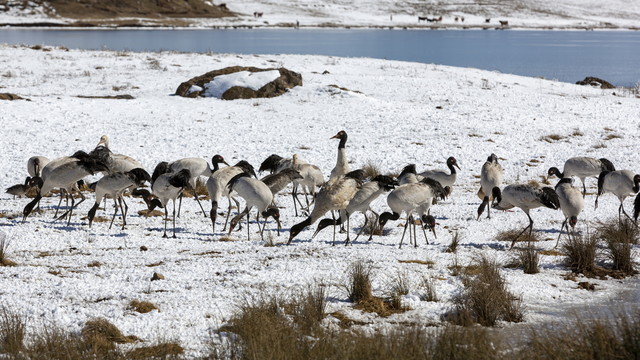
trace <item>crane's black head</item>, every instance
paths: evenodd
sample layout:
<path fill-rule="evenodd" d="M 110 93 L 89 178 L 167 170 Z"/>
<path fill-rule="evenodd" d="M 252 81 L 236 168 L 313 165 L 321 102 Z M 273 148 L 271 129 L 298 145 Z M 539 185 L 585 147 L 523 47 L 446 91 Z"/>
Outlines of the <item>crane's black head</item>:
<path fill-rule="evenodd" d="M 228 166 L 230 165 L 224 160 L 224 159 L 221 155 L 217 154 L 212 157 L 212 164 L 218 164 L 222 163 Z"/>
<path fill-rule="evenodd" d="M 399 185 L 398 181 L 389 176 L 383 175 L 378 175 L 371 180 L 377 182 L 380 187 L 385 189 L 387 191 L 393 190 L 395 187 Z"/>
<path fill-rule="evenodd" d="M 431 215 L 423 215 L 421 219 L 423 224 L 424 224 L 423 228 L 431 230 L 434 235 L 435 239 L 437 236 L 435 229 L 437 224 L 435 219 L 436 218 Z"/>
<path fill-rule="evenodd" d="M 496 154 L 492 153 L 487 159 L 487 163 L 488 162 L 498 163 L 498 158 Z"/>
<path fill-rule="evenodd" d="M 30 187 L 36 186 L 38 190 L 39 189 L 42 188 L 43 184 L 43 180 L 41 177 L 37 176 L 31 178 L 29 184 Z"/>
<path fill-rule="evenodd" d="M 167 161 L 163 161 L 159 163 L 158 163 L 155 168 L 152 175 L 151 180 L 152 183 L 156 181 L 159 176 L 163 174 L 168 173 L 171 171 Z"/>
<path fill-rule="evenodd" d="M 290 230 L 290 234 L 289 239 L 287 243 L 288 244 L 307 226 L 311 225 L 311 219 L 309 216 L 308 218 L 301 222 L 292 226 Z"/>
<path fill-rule="evenodd" d="M 601 163 L 601 170 L 612 171 L 616 171 L 615 168 L 615 167 L 611 161 L 605 158 L 600 158 L 599 160 Z"/>
<path fill-rule="evenodd" d="M 332 137 L 331 138 L 331 139 L 336 138 L 340 139 L 340 142 L 338 148 L 340 149 L 345 147 L 347 139 L 347 133 L 343 130 L 342 130 Z"/>
<path fill-rule="evenodd" d="M 280 213 L 278 208 L 274 206 L 267 208 L 267 210 L 262 212 L 262 215 L 265 219 L 269 217 L 269 216 L 273 217 L 277 224 L 277 228 L 279 232 L 281 228 L 280 217 Z"/>
<path fill-rule="evenodd" d="M 267 170 L 271 172 L 275 172 L 282 161 L 283 159 L 282 157 L 276 154 L 272 154 L 264 160 L 261 164 L 259 168 L 259 172 L 267 171 Z"/>
<path fill-rule="evenodd" d="M 416 174 L 416 169 L 415 164 L 409 164 L 404 167 L 401 172 L 398 176 L 398 178 L 400 178 L 405 175 L 408 174 Z"/>
<path fill-rule="evenodd" d="M 492 195 L 494 204 L 498 204 L 500 203 L 502 199 L 501 192 L 500 188 L 496 186 L 492 190 Z"/>
<path fill-rule="evenodd" d="M 563 174 L 561 173 L 557 167 L 552 167 L 548 170 L 547 175 L 548 176 L 555 176 L 559 178 L 563 178 Z"/>
<path fill-rule="evenodd" d="M 240 168 L 245 172 L 249 174 L 255 178 L 257 178 L 254 168 L 250 163 L 244 160 L 242 160 L 235 164 L 235 166 Z"/>
<path fill-rule="evenodd" d="M 577 216 L 571 216 L 569 219 L 569 224 L 573 229 L 576 225 L 578 220 L 577 221 Z"/>
<path fill-rule="evenodd" d="M 455 157 L 452 156 L 447 159 L 447 166 L 451 168 L 454 166 L 460 169 L 460 168 Z"/>
<path fill-rule="evenodd" d="M 134 181 L 137 186 L 142 186 L 146 182 L 151 182 L 151 177 L 146 170 L 145 170 L 141 168 L 137 168 L 130 170 L 128 173 L 129 177 Z"/>

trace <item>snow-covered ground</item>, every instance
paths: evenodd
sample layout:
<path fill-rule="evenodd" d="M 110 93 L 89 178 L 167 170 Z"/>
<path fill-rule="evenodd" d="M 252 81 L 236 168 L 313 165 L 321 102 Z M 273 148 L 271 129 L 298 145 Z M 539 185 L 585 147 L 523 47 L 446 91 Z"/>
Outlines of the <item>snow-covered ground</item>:
<path fill-rule="evenodd" d="M 328 0 L 320 2 L 312 0 L 235 0 L 225 2 L 228 8 L 239 16 L 214 19 L 181 19 L 195 27 L 219 26 L 223 27 L 240 26 L 262 27 L 299 25 L 305 27 L 325 26 L 354 27 L 500 27 L 500 21 L 507 21 L 511 28 L 601 29 L 611 28 L 640 29 L 640 3 L 636 1 L 618 0 L 609 0 L 605 2 L 597 0 L 527 0 L 523 1 L 497 0 L 489 3 L 479 0 L 472 0 L 458 3 L 436 0 L 401 2 L 389 0 Z M 13 7 L 0 13 L 0 23 L 6 24 L 35 23 L 41 22 L 54 23 L 71 23 L 77 20 L 57 17 L 48 17 L 45 7 L 28 3 L 27 8 Z M 142 24 L 162 24 L 162 19 L 139 19 Z M 439 18 L 443 19 L 439 22 L 418 21 L 418 17 Z M 169 26 L 175 25 L 175 21 L 167 17 L 166 21 Z M 253 13 L 262 13 L 261 17 L 256 17 Z"/>
<path fill-rule="evenodd" d="M 159 161 L 221 154 L 231 164 L 244 158 L 256 167 L 272 152 L 288 158 L 295 153 L 321 168 L 326 177 L 336 162 L 337 140 L 329 138 L 342 129 L 348 132 L 347 152 L 352 170 L 372 162 L 384 172 L 397 172 L 406 164 L 415 163 L 418 169 L 443 168 L 447 156 L 455 156 L 461 168 L 452 196 L 431 208 L 438 221 L 438 237 L 427 245 L 419 234 L 419 248 L 408 246 L 398 249 L 403 220 L 388 223 L 390 234 L 367 242 L 362 239 L 350 246 L 331 245 L 331 228 L 309 240 L 316 226 L 306 229 L 287 247 L 288 228 L 304 219 L 294 216 L 289 193 L 279 196 L 284 231 L 277 237 L 273 221 L 267 224 L 267 237 L 278 244 L 265 247 L 252 223 L 251 242 L 244 231 L 231 234 L 234 241 L 220 240 L 227 234 L 211 232 L 211 225 L 191 198 L 183 201 L 177 239 L 162 239 L 163 220 L 158 217 L 146 218 L 136 215 L 145 206 L 140 199 L 129 199 L 130 213 L 126 230 L 97 221 L 89 229 L 85 217 L 94 200 L 90 193 L 70 225 L 52 220 L 56 197 L 43 199 L 43 214 L 33 214 L 22 224 L 19 215 L 29 200 L 0 195 L 0 233 L 8 240 L 8 257 L 19 265 L 0 268 L 0 291 L 2 304 L 26 316 L 31 328 L 49 320 L 76 330 L 92 317 L 105 317 L 125 332 L 153 342 L 158 334 L 179 341 L 193 356 L 203 349 L 210 333 L 231 317 L 239 304 L 251 294 L 290 292 L 316 282 L 329 285 L 329 312 L 339 311 L 374 328 L 409 322 L 438 325 L 462 283 L 448 268 L 456 262 L 465 265 L 481 254 L 505 263 L 515 254 L 493 238 L 502 230 L 525 227 L 528 218 L 520 211 L 492 212 L 492 219 L 476 220 L 480 169 L 489 154 L 497 153 L 505 170 L 505 184 L 541 180 L 551 165 L 560 167 L 569 156 L 607 157 L 620 169 L 638 170 L 640 100 L 616 90 L 604 90 L 539 79 L 444 66 L 369 59 L 316 56 L 105 52 L 55 49 L 37 50 L 0 44 L 0 91 L 17 94 L 31 101 L 0 101 L 0 119 L 3 151 L 0 155 L 0 185 L 4 188 L 24 180 L 27 159 L 35 154 L 54 158 L 93 148 L 104 133 L 110 137 L 112 150 L 138 159 L 150 172 Z M 510 290 L 524 299 L 527 325 L 557 320 L 576 308 L 638 302 L 640 295 L 638 276 L 620 280 L 587 279 L 597 286 L 593 293 L 579 288 L 576 281 L 564 280 L 563 256 L 541 256 L 541 273 L 526 276 L 521 269 L 503 269 Z M 171 95 L 180 83 L 192 77 L 230 65 L 289 68 L 302 74 L 304 84 L 277 98 L 230 101 L 208 98 L 188 99 Z M 384 295 L 390 280 L 402 272 L 411 280 L 411 293 L 402 299 L 412 310 L 383 319 L 353 309 L 341 287 L 350 264 L 360 259 L 374 266 L 374 293 Z M 576 227 L 586 233 L 599 221 L 616 217 L 619 202 L 613 195 L 602 196 L 598 210 L 593 207 L 595 179 L 588 179 L 587 205 Z M 533 209 L 534 229 L 546 240 L 535 245 L 541 249 L 553 249 L 563 217 L 560 211 Z M 418 285 L 424 277 L 434 279 L 439 302 L 420 302 Z M 131 299 L 154 302 L 161 310 L 141 315 L 126 309 Z M 463 239 L 456 254 L 444 252 L 457 230 Z M 132 94 L 133 100 L 93 99 L 78 96 Z M 383 196 L 373 206 L 379 213 L 388 209 Z M 351 226 L 356 231 L 362 222 L 361 215 L 353 215 Z M 149 281 L 154 271 L 165 275 L 166 280 Z M 110 202 L 106 212 L 99 210 L 97 216 L 110 217 L 113 209 Z M 432 266 L 407 261 L 433 261 Z M 626 200 L 627 211 L 631 211 L 631 199 Z M 219 215 L 217 231 L 223 227 Z"/>

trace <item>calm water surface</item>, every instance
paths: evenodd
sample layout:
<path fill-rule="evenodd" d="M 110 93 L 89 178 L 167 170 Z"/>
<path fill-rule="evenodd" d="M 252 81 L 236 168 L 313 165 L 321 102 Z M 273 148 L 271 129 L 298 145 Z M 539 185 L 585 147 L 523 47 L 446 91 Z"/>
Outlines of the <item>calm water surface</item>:
<path fill-rule="evenodd" d="M 250 29 L 164 30 L 154 29 L 132 30 L 60 30 L 38 29 L 2 29 L 0 33 L 0 43 L 40 45 L 58 45 L 70 48 L 145 51 L 173 50 L 183 52 L 208 52 L 254 54 L 311 54 L 350 57 L 367 57 L 477 68 L 521 75 L 575 82 L 587 76 L 597 76 L 619 86 L 633 86 L 640 81 L 640 32 L 624 31 L 559 31 L 431 30 L 329 29 Z"/>

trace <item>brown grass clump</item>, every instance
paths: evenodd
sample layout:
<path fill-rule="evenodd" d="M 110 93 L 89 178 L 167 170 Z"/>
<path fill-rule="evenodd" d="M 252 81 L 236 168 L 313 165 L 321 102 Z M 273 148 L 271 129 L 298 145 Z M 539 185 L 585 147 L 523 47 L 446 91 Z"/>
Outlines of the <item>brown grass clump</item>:
<path fill-rule="evenodd" d="M 456 253 L 459 244 L 461 239 L 461 237 L 458 231 L 455 231 L 453 234 L 450 245 L 449 245 L 445 251 L 445 252 L 450 253 Z"/>
<path fill-rule="evenodd" d="M 437 302 L 438 300 L 436 289 L 435 280 L 431 278 L 424 277 L 420 285 L 422 291 L 419 298 L 423 301 L 432 302 Z"/>
<path fill-rule="evenodd" d="M 0 354 L 18 355 L 24 348 L 25 328 L 26 326 L 23 318 L 15 313 L 10 311 L 4 307 L 0 311 Z"/>
<path fill-rule="evenodd" d="M 561 250 L 567 258 L 566 261 L 567 266 L 575 273 L 581 273 L 587 276 L 594 276 L 596 271 L 596 264 L 595 264 L 597 245 L 597 239 L 593 236 L 588 236 L 587 238 L 578 235 L 567 238 L 561 245 Z"/>
<path fill-rule="evenodd" d="M 346 287 L 348 294 L 348 299 L 356 304 L 360 301 L 369 299 L 373 297 L 372 292 L 371 280 L 370 280 L 372 268 L 366 265 L 361 261 L 353 262 L 348 270 L 348 283 Z"/>
<path fill-rule="evenodd" d="M 363 169 L 365 173 L 365 176 L 372 179 L 377 176 L 381 174 L 380 167 L 379 163 L 370 160 L 362 167 L 362 171 Z"/>
<path fill-rule="evenodd" d="M 478 275 L 472 276 L 467 275 L 462 278 L 463 290 L 453 298 L 454 308 L 453 312 L 447 315 L 448 320 L 460 325 L 469 325 L 474 322 L 484 326 L 495 326 L 498 320 L 513 322 L 523 322 L 522 300 L 511 294 L 506 287 L 506 282 L 497 263 L 484 257 L 475 260 L 479 270 Z"/>
<path fill-rule="evenodd" d="M 118 328 L 107 320 L 103 318 L 96 318 L 86 322 L 81 331 L 81 334 L 86 343 L 90 345 L 95 352 L 103 352 L 115 348 L 115 343 L 132 343 L 140 340 L 134 336 L 124 336 Z"/>
<path fill-rule="evenodd" d="M 118 351 L 113 347 L 98 347 L 94 346 L 88 342 L 81 336 L 77 334 L 65 331 L 55 326 L 43 326 L 40 330 L 33 338 L 25 352 L 28 359 L 44 359 L 67 360 L 90 359 L 120 359 Z"/>
<path fill-rule="evenodd" d="M 127 359 L 134 360 L 157 359 L 177 359 L 181 358 L 178 355 L 184 354 L 184 348 L 178 344 L 171 342 L 167 342 L 156 345 L 150 346 L 139 347 L 130 351 L 126 355 Z"/>
<path fill-rule="evenodd" d="M 569 360 L 602 359 L 637 359 L 640 352 L 640 313 L 636 309 L 635 313 L 622 312 L 598 319 L 579 318 L 572 324 L 567 324 L 562 328 L 555 327 L 542 330 L 532 329 L 528 339 L 528 343 L 523 345 L 514 358 L 524 360 L 563 359 Z"/>
<path fill-rule="evenodd" d="M 556 142 L 562 140 L 566 138 L 567 137 L 557 134 L 552 134 L 544 136 L 543 136 L 539 139 L 541 140 L 550 143 Z"/>
<path fill-rule="evenodd" d="M 9 244 L 6 240 L 6 236 L 4 234 L 0 234 L 0 266 L 15 266 L 16 264 L 15 262 L 7 258 L 7 251 Z"/>
<path fill-rule="evenodd" d="M 535 274 L 539 272 L 539 256 L 538 252 L 532 244 L 533 243 L 528 243 L 526 247 L 520 248 L 517 251 L 517 257 L 519 264 L 523 267 L 524 273 L 529 274 Z"/>
<path fill-rule="evenodd" d="M 507 242 L 512 243 L 514 239 L 518 236 L 523 229 L 512 229 L 510 230 L 502 231 L 497 234 L 494 240 L 501 242 Z M 530 236 L 528 231 L 518 237 L 517 240 L 519 242 L 524 242 L 528 243 L 541 241 L 539 235 L 535 232 L 531 232 Z"/>
<path fill-rule="evenodd" d="M 156 210 L 150 211 L 147 209 L 142 209 L 144 210 L 139 210 L 138 213 L 139 216 L 152 217 L 157 217 L 164 216 L 164 212 L 159 210 Z"/>
<path fill-rule="evenodd" d="M 146 313 L 150 312 L 154 310 L 159 310 L 159 308 L 154 304 L 150 302 L 146 301 L 143 301 L 133 300 L 129 303 L 128 307 L 129 309 L 139 313 Z"/>
<path fill-rule="evenodd" d="M 624 221 L 612 220 L 608 222 L 602 223 L 597 227 L 595 236 L 606 244 L 606 253 L 608 257 L 612 262 L 612 269 L 621 272 L 621 275 L 632 275 L 636 273 L 634 258 L 632 250 L 632 244 L 637 244 L 640 235 L 640 231 L 636 225 L 629 220 L 625 219 Z"/>
<path fill-rule="evenodd" d="M 381 229 L 378 223 L 377 218 L 374 214 L 366 214 L 367 219 L 367 223 L 365 227 L 364 227 L 362 231 L 362 235 L 369 235 L 382 236 L 384 231 L 385 230 Z"/>

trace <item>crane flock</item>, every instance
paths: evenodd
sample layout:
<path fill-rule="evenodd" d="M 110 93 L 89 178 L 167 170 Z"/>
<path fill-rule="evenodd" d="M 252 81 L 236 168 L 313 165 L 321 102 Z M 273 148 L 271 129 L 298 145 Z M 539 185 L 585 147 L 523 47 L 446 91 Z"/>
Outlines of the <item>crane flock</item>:
<path fill-rule="evenodd" d="M 335 245 L 336 226 L 347 224 L 345 245 L 350 243 L 350 216 L 357 212 L 365 214 L 365 223 L 357 233 L 356 240 L 368 223 L 367 212 L 372 212 L 375 218 L 373 227 L 381 231 L 389 220 L 399 220 L 403 213 L 406 217 L 400 248 L 408 228 L 410 243 L 417 247 L 416 227 L 418 220 L 427 245 L 427 228 L 436 236 L 436 218 L 430 214 L 431 206 L 448 197 L 456 183 L 457 169 L 461 171 L 455 156 L 446 159 L 447 170 L 428 170 L 418 173 L 415 164 L 406 165 L 397 177 L 375 174 L 368 180 L 363 169 L 351 170 L 346 145 L 348 136 L 344 129 L 332 137 L 339 140 L 336 164 L 326 182 L 319 167 L 302 159 L 295 153 L 290 159 L 273 154 L 260 163 L 259 172 L 269 171 L 268 175 L 259 180 L 252 165 L 243 159 L 231 167 L 221 155 L 213 155 L 211 165 L 202 158 L 187 158 L 158 163 L 151 176 L 145 171 L 141 163 L 127 155 L 113 153 L 109 147 L 109 139 L 105 134 L 91 152 L 78 151 L 72 155 L 50 160 L 43 156 L 31 156 L 27 162 L 27 176 L 24 182 L 7 188 L 6 193 L 22 197 L 32 188 L 36 189 L 36 196 L 26 204 L 22 213 L 24 223 L 40 200 L 56 188 L 61 194 L 54 218 L 58 220 L 66 219 L 69 227 L 74 210 L 86 199 L 78 185 L 88 175 L 103 174 L 102 178 L 89 186 L 95 193 L 95 201 L 87 216 L 90 228 L 103 199 L 113 198 L 115 208 L 109 228 L 113 225 L 119 208 L 124 231 L 128 207 L 123 196 L 128 193 L 142 198 L 149 212 L 159 207 L 165 210 L 163 237 L 167 237 L 168 205 L 172 202 L 173 237 L 176 238 L 176 201 L 179 202 L 177 216 L 180 216 L 181 201 L 185 190 L 191 190 L 205 218 L 207 214 L 195 189 L 198 179 L 204 176 L 211 204 L 208 215 L 215 235 L 219 203 L 224 195 L 229 203 L 222 232 L 226 231 L 234 202 L 239 212 L 231 219 L 228 232 L 241 228 L 240 221 L 245 215 L 247 220 L 247 239 L 250 239 L 250 213 L 255 207 L 259 232 L 262 240 L 268 217 L 272 217 L 277 223 L 277 235 L 281 233 L 280 212 L 275 196 L 291 184 L 294 210 L 292 215 L 298 216 L 298 204 L 305 219 L 290 227 L 288 245 L 305 229 L 320 220 L 312 239 L 324 228 L 333 225 L 333 241 Z M 623 221 L 622 214 L 635 223 L 640 213 L 640 194 L 635 198 L 633 220 L 624 209 L 624 199 L 640 191 L 640 175 L 628 170 L 616 170 L 612 162 L 604 158 L 574 157 L 566 160 L 562 172 L 556 167 L 551 167 L 546 174 L 560 179 L 554 188 L 531 183 L 503 185 L 504 171 L 496 154 L 491 154 L 481 168 L 479 197 L 481 202 L 477 210 L 478 222 L 486 208 L 488 220 L 491 216 L 490 209 L 501 210 L 520 208 L 527 216 L 529 223 L 513 240 L 511 248 L 527 229 L 531 235 L 534 222 L 530 215 L 530 209 L 545 207 L 562 211 L 564 218 L 559 233 L 557 245 L 566 226 L 568 236 L 574 232 L 578 217 L 585 207 L 586 178 L 598 177 L 595 209 L 602 194 L 611 192 L 620 200 L 619 219 Z M 390 210 L 379 214 L 371 210 L 371 202 L 387 193 L 386 201 Z M 582 181 L 582 192 L 573 186 L 573 176 Z M 65 212 L 58 217 L 63 197 L 67 200 Z M 299 190 L 304 194 L 306 206 L 298 198 Z M 239 197 L 245 201 L 245 209 L 241 213 Z M 80 201 L 75 203 L 73 191 L 79 193 Z M 151 191 L 143 187 L 149 182 Z M 322 218 L 329 212 L 332 218 Z M 260 227 L 260 215 L 265 221 Z"/>

